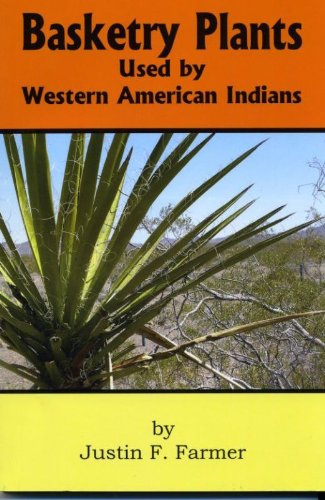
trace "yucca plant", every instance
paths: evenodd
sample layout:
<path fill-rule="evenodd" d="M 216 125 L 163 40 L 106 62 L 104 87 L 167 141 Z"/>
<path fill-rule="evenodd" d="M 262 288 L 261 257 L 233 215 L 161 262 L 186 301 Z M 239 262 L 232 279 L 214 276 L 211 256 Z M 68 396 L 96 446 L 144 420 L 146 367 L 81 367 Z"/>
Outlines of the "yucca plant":
<path fill-rule="evenodd" d="M 173 223 L 195 202 L 256 150 L 260 144 L 248 150 L 183 198 L 154 230 L 142 245 L 134 248 L 127 260 L 125 254 L 135 233 L 156 199 L 190 161 L 212 138 L 212 134 L 195 143 L 198 134 L 190 133 L 173 148 L 168 147 L 173 133 L 163 133 L 147 159 L 126 201 L 120 198 L 132 155 L 132 148 L 127 151 L 128 133 L 114 134 L 102 165 L 101 161 L 104 137 L 103 133 L 92 133 L 87 143 L 84 133 L 72 133 L 58 208 L 54 208 L 51 177 L 45 134 L 22 134 L 21 154 L 13 134 L 4 135 L 4 139 L 13 182 L 25 229 L 43 287 L 36 286 L 1 215 L 0 228 L 4 241 L 0 246 L 0 270 L 9 290 L 0 292 L 1 339 L 13 350 L 24 356 L 28 363 L 24 366 L 0 361 L 0 365 L 31 381 L 35 389 L 79 389 L 113 387 L 113 381 L 141 370 L 150 363 L 178 354 L 223 377 L 215 368 L 200 360 L 190 349 L 195 345 L 298 317 L 322 313 L 312 312 L 279 317 L 201 336 L 183 345 L 178 345 L 153 329 L 151 322 L 170 301 L 208 278 L 236 264 L 310 224 L 306 223 L 281 233 L 261 238 L 255 237 L 285 220 L 287 216 L 273 219 L 283 207 L 277 208 L 216 243 L 213 239 L 251 206 L 252 201 L 228 213 L 248 190 L 250 186 L 234 196 L 163 251 L 159 251 L 159 243 Z M 161 348 L 154 353 L 130 354 L 135 347 L 129 340 L 134 335 L 144 336 Z"/>

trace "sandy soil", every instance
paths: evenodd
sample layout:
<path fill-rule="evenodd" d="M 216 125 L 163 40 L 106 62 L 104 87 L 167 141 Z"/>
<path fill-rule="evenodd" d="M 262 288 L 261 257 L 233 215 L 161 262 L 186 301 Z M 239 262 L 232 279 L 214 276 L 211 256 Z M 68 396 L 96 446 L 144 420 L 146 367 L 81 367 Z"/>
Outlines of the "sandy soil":
<path fill-rule="evenodd" d="M 30 388 L 31 384 L 30 382 L 1 367 L 0 368 L 0 390 L 26 390 Z M 16 353 L 9 350 L 4 346 L 0 344 L 0 359 L 7 362 L 12 363 L 25 364 L 24 359 Z"/>

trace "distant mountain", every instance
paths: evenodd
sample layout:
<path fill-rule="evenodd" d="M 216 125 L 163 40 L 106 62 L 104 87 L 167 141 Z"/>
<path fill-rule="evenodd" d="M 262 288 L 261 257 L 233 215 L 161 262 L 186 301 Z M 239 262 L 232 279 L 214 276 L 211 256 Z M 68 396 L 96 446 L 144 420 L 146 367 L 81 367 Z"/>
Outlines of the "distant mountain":
<path fill-rule="evenodd" d="M 313 234 L 319 236 L 317 237 L 325 238 L 325 224 L 317 226 L 310 228 L 303 231 L 300 231 L 298 235 L 300 237 L 307 237 L 309 233 L 312 229 Z M 32 255 L 31 249 L 29 244 L 27 241 L 22 243 L 17 244 L 16 246 L 18 250 L 21 255 L 28 255 L 28 256 Z M 162 240 L 162 243 L 168 246 L 173 245 L 173 239 L 167 238 Z M 224 238 L 217 238 L 212 241 L 216 244 Z M 134 247 L 138 247 L 142 246 L 138 243 L 131 245 Z"/>
<path fill-rule="evenodd" d="M 300 232 L 299 234 L 302 236 L 305 236 L 309 234 L 311 230 L 314 234 L 315 234 L 320 237 L 324 237 L 325 239 L 325 224 L 323 224 L 321 225 L 312 227 Z"/>
<path fill-rule="evenodd" d="M 22 243 L 16 244 L 17 249 L 21 256 L 22 255 L 28 255 L 28 256 L 32 255 L 31 249 L 28 241 Z"/>

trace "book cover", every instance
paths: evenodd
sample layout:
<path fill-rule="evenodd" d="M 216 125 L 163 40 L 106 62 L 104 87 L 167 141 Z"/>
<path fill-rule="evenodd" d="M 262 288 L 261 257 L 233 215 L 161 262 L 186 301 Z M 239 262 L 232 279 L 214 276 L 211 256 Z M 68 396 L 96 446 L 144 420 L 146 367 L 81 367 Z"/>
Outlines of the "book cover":
<path fill-rule="evenodd" d="M 102 0 L 47 3 L 38 0 L 0 1 L 1 107 L 0 184 L 0 490 L 4 492 L 94 492 L 144 494 L 290 493 L 315 495 L 324 490 L 324 261 L 325 249 L 323 213 L 325 158 L 323 31 L 324 4 L 319 0 L 275 2 L 192 0 L 158 4 L 147 0 L 113 3 Z"/>

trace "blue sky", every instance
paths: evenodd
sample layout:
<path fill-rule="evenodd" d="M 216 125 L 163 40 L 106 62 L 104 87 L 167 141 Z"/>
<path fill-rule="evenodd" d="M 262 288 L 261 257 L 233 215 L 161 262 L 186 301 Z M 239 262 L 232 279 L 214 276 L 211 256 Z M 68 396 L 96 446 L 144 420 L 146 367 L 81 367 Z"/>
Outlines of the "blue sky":
<path fill-rule="evenodd" d="M 311 183 L 315 182 L 317 175 L 307 164 L 316 157 L 325 162 L 325 133 L 262 133 L 217 133 L 207 146 L 188 165 L 158 199 L 150 214 L 155 216 L 161 207 L 169 203 L 174 204 L 183 196 L 239 155 L 262 140 L 269 140 L 194 205 L 189 212 L 196 223 L 210 212 L 248 185 L 254 182 L 254 186 L 246 196 L 245 201 L 258 198 L 254 205 L 231 229 L 235 229 L 268 211 L 287 202 L 287 213 L 295 212 L 294 216 L 281 229 L 303 222 L 306 217 L 306 212 L 313 202 Z M 9 225 L 15 241 L 20 242 L 26 239 L 20 218 L 2 139 L 0 145 L 0 170 L 1 174 L 0 193 L 0 210 Z M 69 140 L 69 134 L 48 134 L 48 144 L 52 176 L 54 184 L 54 198 L 58 200 Z M 157 139 L 159 134 L 140 133 L 131 135 L 130 144 L 135 146 L 126 184 L 126 190 L 131 187 Z M 182 134 L 175 134 L 172 142 L 175 146 Z M 106 135 L 105 149 L 109 143 L 110 134 Z M 322 203 L 315 205 L 322 212 Z M 142 237 L 139 233 L 135 239 L 141 241 Z"/>

